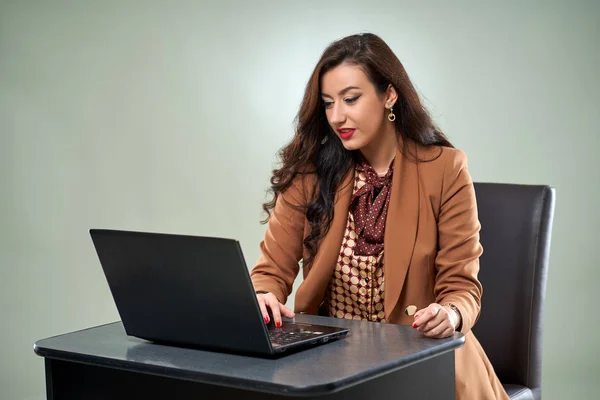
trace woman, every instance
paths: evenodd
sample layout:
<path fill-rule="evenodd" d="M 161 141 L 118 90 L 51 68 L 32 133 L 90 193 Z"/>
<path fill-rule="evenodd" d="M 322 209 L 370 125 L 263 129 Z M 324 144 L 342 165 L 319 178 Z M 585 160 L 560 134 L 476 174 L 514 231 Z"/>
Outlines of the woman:
<path fill-rule="evenodd" d="M 483 350 L 471 330 L 479 315 L 482 287 L 477 278 L 482 247 L 479 242 L 479 224 L 473 186 L 463 152 L 454 148 L 426 112 L 400 61 L 382 39 L 372 33 L 346 37 L 331 44 L 325 51 L 310 77 L 298 116 L 297 131 L 292 141 L 281 152 L 282 164 L 271 179 L 274 199 L 263 206 L 269 215 L 267 232 L 260 246 L 261 255 L 251 274 L 265 322 L 269 322 L 269 308 L 276 326 L 281 326 L 281 316 L 292 318 L 295 313 L 284 306 L 302 261 L 304 279 L 296 293 L 295 312 L 316 314 L 321 313 L 335 317 L 409 325 L 431 338 L 444 338 L 459 330 L 465 335 L 465 346 L 456 351 L 456 399 L 504 399 L 508 398 Z"/>

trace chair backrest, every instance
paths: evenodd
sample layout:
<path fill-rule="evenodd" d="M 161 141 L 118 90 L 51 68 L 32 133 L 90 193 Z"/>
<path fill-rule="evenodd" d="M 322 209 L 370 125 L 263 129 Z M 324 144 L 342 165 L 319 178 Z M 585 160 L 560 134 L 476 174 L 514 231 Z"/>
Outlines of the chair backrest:
<path fill-rule="evenodd" d="M 481 242 L 484 250 L 481 257 L 479 278 L 483 287 L 481 315 L 473 330 L 485 351 L 502 383 L 523 385 L 531 389 L 535 398 L 541 397 L 542 353 L 542 325 L 548 265 L 555 200 L 555 189 L 547 186 L 484 183 L 474 183 L 481 226 Z"/>

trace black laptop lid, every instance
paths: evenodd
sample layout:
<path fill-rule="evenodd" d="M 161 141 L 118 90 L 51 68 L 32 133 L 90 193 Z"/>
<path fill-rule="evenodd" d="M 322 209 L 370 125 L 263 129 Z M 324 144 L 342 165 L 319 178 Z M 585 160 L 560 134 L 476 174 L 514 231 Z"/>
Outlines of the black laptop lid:
<path fill-rule="evenodd" d="M 234 351 L 243 351 L 270 354 L 272 350 L 264 323 L 259 309 L 239 243 L 235 240 L 218 238 L 92 229 L 90 233 L 115 302 L 127 334 L 150 340 Z"/>

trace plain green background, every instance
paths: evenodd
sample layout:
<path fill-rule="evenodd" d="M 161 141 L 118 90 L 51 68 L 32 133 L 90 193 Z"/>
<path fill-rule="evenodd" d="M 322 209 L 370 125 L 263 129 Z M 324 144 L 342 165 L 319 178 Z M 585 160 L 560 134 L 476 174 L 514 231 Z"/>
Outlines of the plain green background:
<path fill-rule="evenodd" d="M 600 104 L 600 1 L 358 1 L 221 1 L 211 4 L 198 1 L 0 1 L 0 320 L 0 399 L 44 399 L 43 359 L 34 355 L 32 345 L 38 339 L 117 320 L 118 315 L 88 234 L 89 228 L 111 228 L 232 237 L 240 239 L 249 267 L 255 263 L 265 226 L 258 224 L 277 150 L 289 140 L 306 81 L 324 47 L 334 39 L 369 30 L 382 36 L 399 56 L 436 120 L 456 146 L 467 152 L 471 174 L 476 181 L 551 184 L 558 190 L 544 321 L 544 399 L 591 398 L 598 392 L 600 329 L 596 287 L 600 277 L 597 260 L 600 193 Z"/>

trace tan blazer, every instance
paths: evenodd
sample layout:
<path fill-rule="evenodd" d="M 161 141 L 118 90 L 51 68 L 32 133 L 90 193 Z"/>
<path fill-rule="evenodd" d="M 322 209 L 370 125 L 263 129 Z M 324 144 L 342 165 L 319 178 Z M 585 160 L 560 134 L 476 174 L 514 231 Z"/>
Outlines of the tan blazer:
<path fill-rule="evenodd" d="M 391 195 L 384 236 L 384 269 L 385 283 L 384 306 L 386 320 L 391 323 L 411 325 L 414 318 L 405 313 L 406 307 L 413 305 L 420 309 L 432 303 L 453 303 L 460 311 L 462 318 L 461 332 L 466 335 L 465 346 L 456 352 L 457 399 L 484 399 L 507 398 L 486 356 L 471 330 L 478 318 L 480 311 L 482 288 L 477 278 L 482 247 L 479 241 L 479 224 L 474 189 L 467 167 L 466 155 L 460 150 L 436 146 L 426 147 L 411 143 L 413 151 L 406 155 L 398 149 L 395 160 Z M 299 271 L 299 261 L 307 255 L 302 239 L 311 231 L 302 206 L 307 205 L 315 187 L 315 175 L 298 176 L 290 187 L 280 196 L 272 213 L 264 239 L 260 245 L 261 255 L 251 274 L 255 289 L 272 292 L 284 305 Z M 303 281 L 296 292 L 294 312 L 317 313 L 333 273 L 343 238 L 352 194 L 354 170 L 350 169 L 336 194 L 333 221 L 327 234 L 319 244 L 317 253 L 311 266 L 303 269 Z M 421 160 L 430 161 L 416 163 L 414 154 Z"/>

